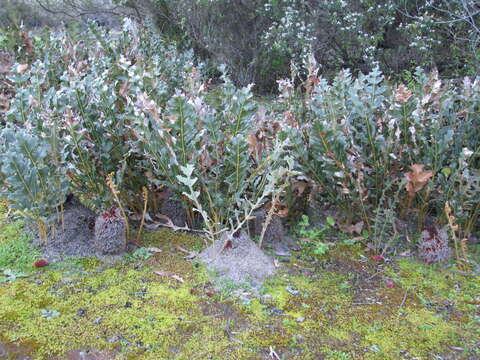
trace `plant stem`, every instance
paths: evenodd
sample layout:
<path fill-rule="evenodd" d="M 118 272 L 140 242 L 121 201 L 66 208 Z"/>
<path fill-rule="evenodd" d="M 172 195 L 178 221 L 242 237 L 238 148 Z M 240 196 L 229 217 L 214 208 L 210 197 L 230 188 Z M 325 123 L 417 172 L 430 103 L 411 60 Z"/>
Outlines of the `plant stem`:
<path fill-rule="evenodd" d="M 136 238 L 136 241 L 137 245 L 140 241 L 140 238 L 143 228 L 145 220 L 146 210 L 147 212 L 148 196 L 148 192 L 145 186 L 142 190 L 143 194 L 144 204 L 141 222 L 140 225 Z"/>

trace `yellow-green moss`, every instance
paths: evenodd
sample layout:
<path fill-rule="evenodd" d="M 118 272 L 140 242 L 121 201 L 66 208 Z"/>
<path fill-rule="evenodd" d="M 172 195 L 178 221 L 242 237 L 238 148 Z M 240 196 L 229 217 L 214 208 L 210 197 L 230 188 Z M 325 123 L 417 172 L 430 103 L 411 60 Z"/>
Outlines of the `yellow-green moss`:
<path fill-rule="evenodd" d="M 468 338 L 471 344 L 476 331 L 464 330 L 465 323 L 445 319 L 423 306 L 417 297 L 419 293 L 416 287 L 400 287 L 401 279 L 395 278 L 397 285 L 392 289 L 385 288 L 381 280 L 375 292 L 378 304 L 364 306 L 361 302 L 356 306 L 354 296 L 349 293 L 350 285 L 344 286 L 348 279 L 345 275 L 334 272 L 323 272 L 314 278 L 299 276 L 280 276 L 266 285 L 267 293 L 271 295 L 275 306 L 282 309 L 286 315 L 283 321 L 275 326 L 282 328 L 284 336 L 268 339 L 264 331 L 257 335 L 258 343 L 264 346 L 270 345 L 285 346 L 286 339 L 293 331 L 302 336 L 302 343 L 298 346 L 304 350 L 302 357 L 315 359 L 328 354 L 332 348 L 338 348 L 360 359 L 388 359 L 402 358 L 400 351 L 405 350 L 412 356 L 427 358 L 448 350 L 447 346 L 465 346 L 464 338 Z M 425 286 L 436 286 L 435 290 L 451 293 L 454 284 L 441 283 L 439 278 L 448 275 L 444 270 L 440 275 L 420 264 L 411 265 L 411 262 L 406 261 L 399 266 L 405 268 L 408 264 L 418 270 L 420 274 L 428 273 L 432 275 L 432 279 L 423 280 Z M 476 281 L 462 284 L 467 288 L 477 290 Z M 261 321 L 263 312 L 252 311 L 251 315 L 257 317 L 257 321 Z M 287 286 L 300 291 L 296 296 L 288 293 Z M 397 270 L 393 269 L 386 274 L 393 276 Z M 429 288 L 421 286 L 420 290 L 431 292 Z M 305 318 L 300 322 L 293 321 L 298 317 Z"/>
<path fill-rule="evenodd" d="M 407 289 L 418 297 L 420 302 L 431 308 L 442 308 L 446 306 L 452 308 L 449 317 L 468 324 L 473 319 L 473 313 L 478 312 L 478 308 L 480 303 L 480 276 L 475 276 L 471 274 L 464 274 L 454 267 L 447 269 L 431 266 L 426 266 L 417 262 L 403 260 L 398 263 L 398 269 L 391 269 L 389 275 L 397 281 L 403 288 Z"/>
<path fill-rule="evenodd" d="M 411 356 L 423 358 L 428 358 L 437 353 L 441 352 L 445 349 L 447 345 L 456 346 L 462 345 L 459 337 L 454 334 L 461 328 L 447 322 L 439 317 L 434 313 L 425 309 L 413 308 L 406 308 L 400 316 L 390 320 L 386 319 L 379 320 L 376 327 L 366 328 L 360 333 L 363 337 L 363 344 L 368 347 L 377 346 L 380 354 L 388 355 L 390 357 L 400 357 L 400 351 L 408 351 Z M 378 358 L 374 353 L 370 358 Z"/>
<path fill-rule="evenodd" d="M 34 359 L 45 359 L 64 354 L 72 349 L 92 349 L 114 351 L 119 358 L 140 359 L 264 359 L 271 348 L 287 359 L 350 359 L 401 359 L 403 350 L 408 351 L 409 356 L 424 359 L 450 351 L 447 345 L 467 347 L 473 345 L 480 335 L 476 313 L 480 282 L 478 277 L 468 278 L 441 268 L 429 268 L 405 259 L 385 271 L 385 276 L 395 281 L 395 288 L 385 288 L 383 280 L 357 284 L 349 274 L 354 270 L 376 272 L 375 264 L 367 265 L 354 262 L 361 257 L 357 249 L 350 255 L 347 247 L 340 252 L 332 251 L 328 260 L 345 266 L 345 272 L 340 266 L 334 271 L 317 270 L 310 276 L 304 276 L 301 271 L 283 271 L 266 283 L 262 291 L 263 298 L 253 298 L 248 305 L 214 296 L 210 292 L 211 284 L 203 267 L 184 260 L 184 254 L 174 248 L 176 244 L 188 249 L 201 247 L 203 240 L 189 235 L 163 230 L 144 235 L 144 247 L 154 246 L 163 249 L 146 260 L 128 258 L 113 265 L 102 264 L 97 260 L 81 259 L 82 272 L 55 266 L 10 283 L 0 284 L 0 340 L 28 344 Z M 184 284 L 168 276 L 156 276 L 155 270 L 176 274 L 184 280 Z M 455 311 L 443 312 L 439 307 L 445 300 L 454 305 Z M 60 315 L 47 318 L 41 310 L 57 311 Z M 363 286 L 368 286 L 370 292 L 365 296 Z M 298 261 L 299 268 L 310 264 Z"/>
<path fill-rule="evenodd" d="M 0 285 L 0 296 L 2 303 L 0 310 L 0 332 L 6 341 L 34 342 L 36 350 L 35 357 L 41 359 L 65 353 L 69 350 L 87 348 L 119 351 L 135 358 L 170 359 L 177 353 L 176 358 L 203 359 L 206 354 L 223 353 L 230 345 L 223 331 L 224 319 L 217 319 L 203 315 L 200 296 L 191 291 L 207 278 L 202 271 L 183 259 L 182 253 L 171 250 L 175 244 L 190 248 L 198 239 L 182 234 L 174 234 L 169 231 L 160 231 L 146 236 L 148 245 L 160 247 L 164 252 L 155 255 L 142 264 L 122 262 L 98 272 L 93 265 L 87 275 L 80 272 L 71 276 L 66 283 L 62 271 L 51 271 L 8 284 Z M 169 277 L 154 275 L 155 270 L 174 273 L 186 280 L 184 285 Z M 42 310 L 59 311 L 59 316 L 48 319 L 43 316 Z M 120 336 L 120 347 L 108 340 Z M 242 349 L 235 349 L 239 355 Z"/>

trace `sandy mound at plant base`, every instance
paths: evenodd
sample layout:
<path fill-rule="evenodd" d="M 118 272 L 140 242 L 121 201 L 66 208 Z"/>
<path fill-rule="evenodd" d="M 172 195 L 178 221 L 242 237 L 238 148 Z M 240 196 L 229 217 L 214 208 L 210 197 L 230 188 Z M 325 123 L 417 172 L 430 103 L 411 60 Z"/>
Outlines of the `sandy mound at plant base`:
<path fill-rule="evenodd" d="M 106 229 L 107 236 L 105 236 L 105 231 L 100 231 L 97 239 L 95 233 L 95 225 L 102 219 L 101 223 L 105 224 L 108 220 L 103 220 L 101 216 L 99 217 L 92 211 L 84 206 L 78 199 L 72 197 L 64 204 L 63 227 L 60 221 L 55 222 L 55 231 L 49 231 L 46 243 L 37 236 L 34 240 L 34 245 L 38 246 L 46 259 L 53 261 L 61 260 L 70 257 L 91 257 L 95 256 L 101 258 L 108 256 L 112 258 L 122 253 L 126 250 L 124 246 L 125 240 L 124 236 L 115 233 L 118 227 L 111 229 Z M 120 232 L 124 229 L 122 220 Z"/>
<path fill-rule="evenodd" d="M 220 277 L 224 277 L 229 279 L 236 283 L 249 282 L 254 286 L 260 285 L 266 278 L 275 274 L 276 270 L 273 259 L 264 254 L 260 248 L 243 231 L 238 238 L 233 238 L 233 248 L 226 248 L 220 253 L 225 241 L 223 238 L 215 242 L 215 244 L 207 248 L 199 254 L 198 259 L 206 263 L 208 269 L 218 272 Z"/>
<path fill-rule="evenodd" d="M 46 244 L 38 237 L 34 240 L 34 244 L 39 246 L 45 257 L 50 260 L 58 260 L 67 257 L 89 257 L 95 254 L 93 247 L 94 227 L 96 214 L 84 206 L 76 199 L 72 198 L 65 203 L 64 214 L 64 229 L 59 221 L 55 225 L 56 231 L 49 233 Z"/>

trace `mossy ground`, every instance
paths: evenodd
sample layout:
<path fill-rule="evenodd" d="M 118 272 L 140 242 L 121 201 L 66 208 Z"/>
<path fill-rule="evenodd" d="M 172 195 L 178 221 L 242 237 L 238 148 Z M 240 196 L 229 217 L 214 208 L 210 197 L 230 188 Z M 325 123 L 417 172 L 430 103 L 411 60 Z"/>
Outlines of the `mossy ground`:
<path fill-rule="evenodd" d="M 0 284 L 0 345 L 14 353 L 23 353 L 33 359 L 69 358 L 73 350 L 90 350 L 101 351 L 103 358 L 130 359 L 268 359 L 271 349 L 283 359 L 479 359 L 480 348 L 475 346 L 480 338 L 480 278 L 456 272 L 454 268 L 429 267 L 408 259 L 387 263 L 374 262 L 357 246 L 336 245 L 328 255 L 313 261 L 304 258 L 301 253 L 292 257 L 275 278 L 265 283 L 258 296 L 245 295 L 241 301 L 228 297 L 232 286 L 216 292 L 204 269 L 197 264 L 184 260 L 184 254 L 175 249 L 176 244 L 188 249 L 200 248 L 203 240 L 187 235 L 163 230 L 145 235 L 143 246 L 161 248 L 162 252 L 149 256 L 126 256 L 124 260 L 114 263 L 102 262 L 92 259 L 77 259 L 38 270 L 30 264 L 38 256 L 21 234 L 21 222 L 7 222 L 4 217 L 0 222 L 0 270 L 10 269 L 23 272 L 28 276 Z M 155 275 L 154 270 L 176 274 L 183 279 L 184 284 L 172 278 Z M 387 280 L 393 282 L 393 287 L 386 286 Z"/>

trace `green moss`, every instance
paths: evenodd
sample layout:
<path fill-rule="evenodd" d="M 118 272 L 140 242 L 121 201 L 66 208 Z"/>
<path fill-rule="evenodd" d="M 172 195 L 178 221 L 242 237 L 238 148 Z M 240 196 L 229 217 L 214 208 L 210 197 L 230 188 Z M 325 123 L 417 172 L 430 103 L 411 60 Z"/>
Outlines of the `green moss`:
<path fill-rule="evenodd" d="M 70 274 L 69 281 L 65 281 L 65 273 L 60 270 L 51 270 L 32 278 L 18 280 L 11 284 L 0 287 L 0 296 L 2 303 L 0 310 L 0 332 L 5 340 L 35 343 L 36 358 L 41 359 L 63 354 L 72 349 L 90 348 L 121 351 L 127 356 L 166 359 L 174 357 L 177 352 L 186 358 L 203 358 L 199 354 L 222 354 L 230 345 L 223 331 L 224 320 L 204 315 L 201 298 L 193 290 L 206 278 L 201 269 L 184 260 L 182 253 L 170 251 L 175 243 L 187 247 L 198 240 L 188 236 L 173 234 L 167 230 L 149 236 L 150 242 L 164 251 L 149 259 L 136 269 L 130 262 L 121 262 L 112 267 L 98 271 L 96 266 L 90 266 L 93 262 L 82 260 L 89 273 L 81 272 Z M 186 280 L 183 284 L 171 278 L 154 275 L 154 269 L 174 273 Z M 60 315 L 47 320 L 42 313 L 44 309 L 58 311 Z M 119 341 L 108 341 L 118 335 Z M 190 357 L 185 354 L 197 354 L 196 357 Z M 240 355 L 241 349 L 234 352 Z"/>
<path fill-rule="evenodd" d="M 383 357 L 392 358 L 400 357 L 400 351 L 408 351 L 410 356 L 421 357 L 427 357 L 433 352 L 442 348 L 447 345 L 458 344 L 458 340 L 454 335 L 456 328 L 448 324 L 433 313 L 423 309 L 406 309 L 400 318 L 386 319 L 379 320 L 373 323 L 369 326 L 363 326 L 360 330 L 363 340 L 363 346 L 375 350 L 365 358 L 379 359 Z"/>
<path fill-rule="evenodd" d="M 0 203 L 0 273 L 7 269 L 20 272 L 30 272 L 34 270 L 33 263 L 40 255 L 38 251 L 31 245 L 31 238 L 24 233 L 24 222 L 20 220 L 10 221 L 6 219 L 6 207 L 4 203 Z"/>
<path fill-rule="evenodd" d="M 255 318 L 260 322 L 268 320 L 268 316 L 267 309 L 266 305 L 262 304 L 258 299 L 253 299 L 248 306 L 244 307 L 244 311 L 248 314 L 253 316 Z"/>
<path fill-rule="evenodd" d="M 200 249 L 204 245 L 204 241 L 200 238 L 186 233 L 180 232 L 174 232 L 166 228 L 164 228 L 157 231 L 148 233 L 144 233 L 142 241 L 143 245 L 148 247 L 153 246 L 164 246 L 168 245 L 173 246 L 177 245 L 182 247 L 191 249 L 194 248 Z"/>
<path fill-rule="evenodd" d="M 438 305 L 447 302 L 456 306 L 458 310 L 469 312 L 475 309 L 470 304 L 476 302 L 480 291 L 480 276 L 476 276 L 469 274 L 465 275 L 455 268 L 449 269 L 441 269 L 435 266 L 427 266 L 417 262 L 403 260 L 398 263 L 398 269 L 391 268 L 388 273 L 393 278 L 404 288 L 418 295 L 420 299 L 425 305 L 432 306 Z"/>
<path fill-rule="evenodd" d="M 188 285 L 172 286 L 169 280 L 156 278 L 148 268 L 141 271 L 131 270 L 109 269 L 97 274 L 93 274 L 72 285 L 63 286 L 59 291 L 55 289 L 55 285 L 62 273 L 50 273 L 48 279 L 44 279 L 42 286 L 31 280 L 17 281 L 7 288 L 0 288 L 0 297 L 5 300 L 0 312 L 0 332 L 10 340 L 17 339 L 29 339 L 38 344 L 38 356 L 48 357 L 54 354 L 61 354 L 72 348 L 81 347 L 87 344 L 95 348 L 112 349 L 108 339 L 119 333 L 128 344 L 140 344 L 144 347 L 155 349 L 155 353 L 168 358 L 168 348 L 180 341 L 176 332 L 180 329 L 192 328 L 196 331 L 204 332 L 205 325 L 209 322 L 204 320 L 196 296 L 192 295 Z M 59 317 L 46 321 L 40 310 L 49 308 L 61 312 Z M 78 315 L 80 308 L 84 313 L 83 317 Z"/>
<path fill-rule="evenodd" d="M 10 283 L 0 284 L 0 333 L 4 341 L 27 344 L 34 359 L 45 359 L 63 355 L 73 349 L 92 349 L 114 351 L 120 359 L 261 359 L 272 349 L 287 359 L 401 359 L 405 350 L 410 357 L 431 358 L 435 355 L 452 353 L 448 346 L 472 346 L 480 335 L 476 314 L 480 281 L 477 277 L 467 277 L 439 268 L 432 269 L 406 259 L 386 268 L 384 276 L 395 281 L 395 288 L 386 288 L 382 280 L 363 281 L 358 275 L 369 278 L 378 271 L 375 264 L 355 261 L 361 258 L 357 248 L 346 247 L 339 251 L 332 249 L 326 264 L 335 264 L 335 270 L 312 270 L 312 276 L 303 276 L 303 271 L 287 268 L 264 285 L 261 298 L 253 298 L 246 304 L 210 294 L 212 285 L 203 266 L 184 260 L 184 254 L 174 248 L 176 244 L 190 250 L 199 247 L 204 240 L 185 234 L 163 230 L 144 235 L 144 247 L 154 246 L 163 250 L 146 259 L 126 259 L 111 266 L 92 259 L 69 260 L 64 267 L 54 264 L 43 271 Z M 167 276 L 157 276 L 154 271 L 173 273 L 181 277 L 184 283 Z M 453 305 L 454 311 L 441 311 L 446 300 Z M 311 264 L 295 260 L 297 267 L 301 269 Z M 45 316 L 45 310 L 60 315 L 51 317 Z"/>

